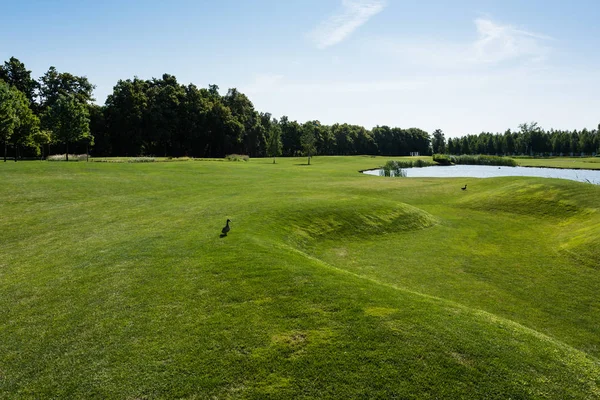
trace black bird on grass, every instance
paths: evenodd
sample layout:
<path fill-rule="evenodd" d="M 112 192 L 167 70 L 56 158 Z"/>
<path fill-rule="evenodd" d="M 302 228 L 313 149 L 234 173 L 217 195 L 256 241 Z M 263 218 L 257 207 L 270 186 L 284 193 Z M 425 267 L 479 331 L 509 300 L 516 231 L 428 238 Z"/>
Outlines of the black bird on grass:
<path fill-rule="evenodd" d="M 227 219 L 226 224 L 226 226 L 222 228 L 221 238 L 222 237 L 227 236 L 227 234 L 230 230 L 229 222 L 230 224 L 231 220 L 229 219 Z"/>
<path fill-rule="evenodd" d="M 465 186 L 460 189 L 464 191 L 467 189 L 467 184 L 465 184 Z"/>

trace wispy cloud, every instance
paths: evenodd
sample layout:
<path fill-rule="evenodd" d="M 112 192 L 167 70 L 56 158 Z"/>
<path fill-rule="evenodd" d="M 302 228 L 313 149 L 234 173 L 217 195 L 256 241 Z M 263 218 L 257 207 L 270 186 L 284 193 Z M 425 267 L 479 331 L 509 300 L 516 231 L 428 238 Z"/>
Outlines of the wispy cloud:
<path fill-rule="evenodd" d="M 462 42 L 455 42 L 425 38 L 409 38 L 405 39 L 379 38 L 374 42 L 369 43 L 369 48 L 375 48 L 387 55 L 400 57 L 404 63 L 446 68 L 460 68 L 493 66 L 509 62 L 532 63 L 543 61 L 547 58 L 552 49 L 548 42 L 553 41 L 551 37 L 516 28 L 511 25 L 500 24 L 488 18 L 479 18 L 474 21 L 477 36 L 472 41 Z"/>
<path fill-rule="evenodd" d="M 471 60 L 487 63 L 496 63 L 508 60 L 520 58 L 526 58 L 536 60 L 544 59 L 547 55 L 550 49 L 543 43 L 552 39 L 548 36 L 517 29 L 509 25 L 501 25 L 494 22 L 489 19 L 477 18 L 475 23 L 479 37 L 475 43 L 471 46 L 472 54 Z"/>
<path fill-rule="evenodd" d="M 317 28 L 312 31 L 309 35 L 319 49 L 323 49 L 337 44 L 341 42 L 349 36 L 358 28 L 364 24 L 375 15 L 379 13 L 386 7 L 386 0 L 342 0 L 342 10 L 321 23 Z"/>

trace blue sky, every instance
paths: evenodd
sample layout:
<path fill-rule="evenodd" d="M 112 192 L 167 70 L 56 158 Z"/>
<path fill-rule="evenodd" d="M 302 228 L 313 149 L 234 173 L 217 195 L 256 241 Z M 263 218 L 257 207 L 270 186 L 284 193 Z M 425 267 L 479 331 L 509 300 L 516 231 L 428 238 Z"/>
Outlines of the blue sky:
<path fill-rule="evenodd" d="M 39 78 L 52 64 L 60 71 L 87 76 L 96 87 L 96 101 L 102 105 L 118 79 L 159 77 L 166 72 L 175 75 L 182 84 L 193 83 L 201 87 L 217 83 L 223 92 L 234 86 L 249 96 L 258 110 L 271 112 L 276 118 L 285 115 L 300 122 L 315 119 L 327 124 L 346 122 L 370 127 L 381 125 L 443 130 L 449 136 L 517 128 L 521 122 L 536 121 L 546 129 L 595 128 L 600 122 L 600 1 L 494 1 L 306 0 L 302 1 L 246 0 L 199 1 L 183 0 L 105 1 L 70 0 L 40 1 L 23 0 L 3 3 L 0 30 L 0 60 L 17 57 Z"/>

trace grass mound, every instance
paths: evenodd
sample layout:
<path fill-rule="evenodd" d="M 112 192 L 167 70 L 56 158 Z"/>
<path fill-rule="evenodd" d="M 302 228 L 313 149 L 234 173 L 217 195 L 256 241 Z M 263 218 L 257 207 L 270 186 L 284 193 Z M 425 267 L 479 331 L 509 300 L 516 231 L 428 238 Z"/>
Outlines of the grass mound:
<path fill-rule="evenodd" d="M 565 219 L 577 216 L 586 212 L 586 208 L 578 201 L 572 197 L 572 187 L 556 180 L 545 183 L 539 183 L 539 179 L 535 181 L 527 180 L 519 180 L 519 181 L 507 184 L 498 184 L 485 190 L 469 191 L 469 195 L 460 200 L 460 204 L 467 208 L 485 211 L 496 211 L 524 215 L 534 215 L 545 218 L 558 219 Z"/>
<path fill-rule="evenodd" d="M 332 239 L 353 237 L 354 238 L 364 238 L 396 232 L 414 231 L 430 227 L 436 224 L 437 220 L 430 214 L 420 209 L 404 203 L 399 203 L 391 201 L 359 198 L 340 200 L 334 203 L 324 200 L 311 201 L 298 207 L 294 213 L 285 217 L 291 235 L 291 239 L 302 244 L 322 238 Z"/>
<path fill-rule="evenodd" d="M 567 231 L 563 232 L 563 238 L 564 242 L 559 249 L 578 262 L 592 268 L 600 270 L 600 215 L 594 213 L 579 221 L 573 223 L 571 227 Z"/>

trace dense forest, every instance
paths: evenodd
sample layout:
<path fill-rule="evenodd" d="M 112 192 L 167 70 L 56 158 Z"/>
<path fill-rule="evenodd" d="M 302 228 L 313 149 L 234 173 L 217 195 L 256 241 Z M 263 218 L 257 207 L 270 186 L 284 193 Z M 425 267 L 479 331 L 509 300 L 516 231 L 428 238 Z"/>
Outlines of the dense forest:
<path fill-rule="evenodd" d="M 345 124 L 323 125 L 317 120 L 300 123 L 285 116 L 277 119 L 267 112 L 257 111 L 248 97 L 236 89 L 230 89 L 222 96 L 216 84 L 205 88 L 178 83 L 176 77 L 168 74 L 149 80 L 135 78 L 118 81 L 103 106 L 97 105 L 93 96 L 94 85 L 85 77 L 57 71 L 53 66 L 36 81 L 22 62 L 13 57 L 0 66 L 0 140 L 3 144 L 5 154 L 15 158 L 43 156 L 52 153 L 89 153 L 95 156 L 119 156 L 220 157 L 235 153 L 252 157 L 308 155 L 408 155 L 412 153 L 488 154 L 563 155 L 597 154 L 600 146 L 600 124 L 598 130 L 564 131 L 544 131 L 535 123 L 522 124 L 515 133 L 509 130 L 502 134 L 485 133 L 447 139 L 439 128 L 431 135 L 422 129 L 379 126 L 369 130 L 361 126 Z"/>

